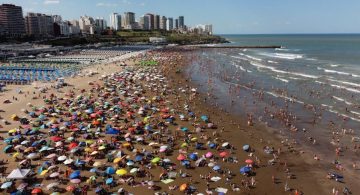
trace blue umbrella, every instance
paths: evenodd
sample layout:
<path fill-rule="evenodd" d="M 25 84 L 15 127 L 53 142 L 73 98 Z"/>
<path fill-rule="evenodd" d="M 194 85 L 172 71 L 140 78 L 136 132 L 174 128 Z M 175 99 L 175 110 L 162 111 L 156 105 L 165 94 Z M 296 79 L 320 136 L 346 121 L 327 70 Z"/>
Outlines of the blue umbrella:
<path fill-rule="evenodd" d="M 115 174 L 115 169 L 112 167 L 107 167 L 106 171 L 105 172 L 105 173 L 110 175 Z"/>
<path fill-rule="evenodd" d="M 207 122 L 208 121 L 208 117 L 206 115 L 202 115 L 201 118 L 203 121 Z"/>
<path fill-rule="evenodd" d="M 80 177 L 80 171 L 78 170 L 76 171 L 74 171 L 74 172 L 70 174 L 69 178 L 72 179 L 74 179 Z"/>
<path fill-rule="evenodd" d="M 183 166 L 187 166 L 190 165 L 190 161 L 186 160 L 185 160 L 181 161 L 181 162 Z"/>
<path fill-rule="evenodd" d="M 219 165 L 215 165 L 213 168 L 214 171 L 219 171 L 221 169 Z"/>
<path fill-rule="evenodd" d="M 103 188 L 101 187 L 97 187 L 95 191 L 95 193 L 99 193 L 103 191 Z"/>
<path fill-rule="evenodd" d="M 110 178 L 106 179 L 106 184 L 108 185 L 113 183 L 113 178 Z"/>
<path fill-rule="evenodd" d="M 130 160 L 126 163 L 128 166 L 133 166 L 134 165 L 134 161 Z"/>
<path fill-rule="evenodd" d="M 214 143 L 209 143 L 208 146 L 213 149 L 214 148 L 216 147 L 216 144 Z"/>
<path fill-rule="evenodd" d="M 245 166 L 241 168 L 240 171 L 241 174 L 249 173 L 251 170 L 251 168 L 247 166 Z"/>
<path fill-rule="evenodd" d="M 250 148 L 250 146 L 248 145 L 244 145 L 243 148 L 244 151 L 248 151 Z"/>
<path fill-rule="evenodd" d="M 11 182 L 6 182 L 2 184 L 0 188 L 2 189 L 6 189 L 12 186 L 13 183 L 10 181 Z"/>
<path fill-rule="evenodd" d="M 95 173 L 97 170 L 97 168 L 94 168 L 90 169 L 90 172 Z"/>
<path fill-rule="evenodd" d="M 195 160 L 194 161 L 198 159 L 198 157 L 195 153 L 191 153 L 190 155 L 189 153 L 189 157 L 191 160 Z"/>
<path fill-rule="evenodd" d="M 6 153 L 8 153 L 13 147 L 13 145 L 8 145 L 2 150 Z"/>
<path fill-rule="evenodd" d="M 188 131 L 188 128 L 184 127 L 183 128 L 182 126 L 181 131 L 186 132 Z"/>
<path fill-rule="evenodd" d="M 138 155 L 135 157 L 135 161 L 138 162 L 142 160 L 143 158 L 143 156 L 142 155 Z"/>

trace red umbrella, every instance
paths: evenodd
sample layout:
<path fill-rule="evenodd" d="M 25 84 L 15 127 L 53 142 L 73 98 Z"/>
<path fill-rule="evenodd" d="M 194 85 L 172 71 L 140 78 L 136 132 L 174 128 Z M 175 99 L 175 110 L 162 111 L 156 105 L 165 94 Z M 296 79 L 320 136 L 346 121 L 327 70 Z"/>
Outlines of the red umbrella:
<path fill-rule="evenodd" d="M 227 156 L 229 154 L 225 151 L 224 151 L 219 154 L 221 158 L 222 157 L 223 158 Z"/>
<path fill-rule="evenodd" d="M 249 164 L 253 164 L 253 160 L 249 159 L 248 159 L 244 161 L 246 162 L 245 163 Z"/>
<path fill-rule="evenodd" d="M 31 192 L 31 194 L 38 194 L 42 193 L 42 190 L 39 188 L 34 188 Z"/>
<path fill-rule="evenodd" d="M 71 186 L 67 186 L 66 189 L 67 191 L 71 192 L 75 190 L 77 188 L 75 186 L 69 185 Z"/>
<path fill-rule="evenodd" d="M 187 158 L 182 154 L 179 154 L 177 158 L 177 160 L 181 161 Z"/>
<path fill-rule="evenodd" d="M 61 141 L 63 139 L 61 137 L 57 136 L 52 136 L 50 139 L 55 142 Z"/>
<path fill-rule="evenodd" d="M 73 142 L 68 145 L 70 146 L 68 146 L 70 150 L 78 146 L 78 144 L 74 142 Z"/>

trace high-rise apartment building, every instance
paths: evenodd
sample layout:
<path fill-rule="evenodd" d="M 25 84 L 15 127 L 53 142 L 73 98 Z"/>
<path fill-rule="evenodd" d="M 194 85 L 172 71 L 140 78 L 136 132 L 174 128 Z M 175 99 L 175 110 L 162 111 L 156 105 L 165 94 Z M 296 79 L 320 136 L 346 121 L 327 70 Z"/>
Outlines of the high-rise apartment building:
<path fill-rule="evenodd" d="M 49 15 L 38 13 L 28 13 L 26 17 L 25 16 L 25 21 L 26 31 L 28 35 L 39 36 L 53 36 L 54 34 L 53 17 Z"/>
<path fill-rule="evenodd" d="M 162 30 L 166 30 L 167 28 L 167 18 L 164 16 L 162 16 L 160 20 L 160 29 Z"/>
<path fill-rule="evenodd" d="M 79 20 L 79 24 L 81 32 L 84 34 L 93 34 L 94 32 L 95 24 L 95 20 L 91 17 L 84 15 L 86 16 L 81 16 Z"/>
<path fill-rule="evenodd" d="M 133 29 L 135 24 L 135 13 L 131 12 L 126 12 L 124 13 L 123 22 L 123 28 L 126 29 Z"/>
<path fill-rule="evenodd" d="M 116 13 L 112 13 L 110 16 L 110 26 L 113 30 L 117 31 L 121 30 L 121 26 L 122 22 L 121 21 L 122 19 L 120 14 Z"/>
<path fill-rule="evenodd" d="M 160 15 L 155 15 L 154 18 L 154 30 L 159 30 L 160 28 Z"/>
<path fill-rule="evenodd" d="M 148 26 L 145 26 L 145 29 L 148 30 L 154 30 L 154 15 L 149 13 L 148 13 L 144 16 L 144 20 L 148 20 Z"/>
<path fill-rule="evenodd" d="M 174 26 L 173 25 L 173 18 L 168 18 L 167 22 L 168 24 L 168 28 L 166 28 L 170 31 L 173 30 Z"/>
<path fill-rule="evenodd" d="M 177 19 L 175 19 L 175 29 L 178 29 L 179 27 L 179 20 Z"/>
<path fill-rule="evenodd" d="M 25 34 L 25 25 L 23 16 L 22 7 L 13 5 L 11 4 L 3 4 L 1 5 L 0 6 L 0 25 L 4 34 L 11 37 L 16 36 L 20 36 Z"/>
<path fill-rule="evenodd" d="M 180 28 L 184 28 L 185 27 L 184 20 L 184 16 L 179 16 L 179 21 L 178 19 L 179 25 L 178 23 L 179 27 Z"/>

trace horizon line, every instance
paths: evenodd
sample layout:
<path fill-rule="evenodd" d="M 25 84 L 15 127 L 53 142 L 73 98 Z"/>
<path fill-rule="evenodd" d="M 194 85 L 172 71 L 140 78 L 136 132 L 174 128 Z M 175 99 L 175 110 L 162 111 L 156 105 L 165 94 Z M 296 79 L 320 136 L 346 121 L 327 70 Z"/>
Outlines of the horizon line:
<path fill-rule="evenodd" d="M 357 33 L 214 33 L 214 35 L 360 35 L 360 32 L 355 32 Z"/>

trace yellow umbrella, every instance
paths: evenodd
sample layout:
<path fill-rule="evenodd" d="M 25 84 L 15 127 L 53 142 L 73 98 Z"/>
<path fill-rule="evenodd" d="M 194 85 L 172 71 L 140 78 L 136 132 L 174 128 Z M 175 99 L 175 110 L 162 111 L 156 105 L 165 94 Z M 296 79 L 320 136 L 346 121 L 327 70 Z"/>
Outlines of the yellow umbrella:
<path fill-rule="evenodd" d="M 19 117 L 15 114 L 11 115 L 11 117 L 12 120 L 17 120 L 18 118 Z"/>
<path fill-rule="evenodd" d="M 181 147 L 187 147 L 189 145 L 187 143 L 183 143 L 182 142 Z"/>
<path fill-rule="evenodd" d="M 117 163 L 121 161 L 123 159 L 119 157 L 116 158 L 113 160 L 113 163 Z"/>
<path fill-rule="evenodd" d="M 124 148 L 125 147 L 129 147 L 130 145 L 130 143 L 126 142 L 127 143 L 123 143 Z"/>
<path fill-rule="evenodd" d="M 43 170 L 40 174 L 41 176 L 45 175 L 48 171 L 49 170 Z"/>
<path fill-rule="evenodd" d="M 14 157 L 16 157 L 21 153 L 17 152 L 15 153 L 14 153 L 12 157 L 16 158 Z"/>
<path fill-rule="evenodd" d="M 195 137 L 191 138 L 191 140 L 192 142 L 196 142 L 197 141 L 197 137 Z"/>
<path fill-rule="evenodd" d="M 116 171 L 116 174 L 121 176 L 127 174 L 127 170 L 123 169 L 120 169 Z"/>
<path fill-rule="evenodd" d="M 92 165 L 95 167 L 101 166 L 103 164 L 101 162 L 97 161 Z"/>
<path fill-rule="evenodd" d="M 15 133 L 16 131 L 16 129 L 12 129 L 7 132 L 9 133 Z"/>
<path fill-rule="evenodd" d="M 86 152 L 92 152 L 92 149 L 88 147 L 83 150 Z"/>
<path fill-rule="evenodd" d="M 106 147 L 102 145 L 103 146 L 101 146 L 97 149 L 102 150 L 106 149 Z"/>
<path fill-rule="evenodd" d="M 92 140 L 87 140 L 85 141 L 87 144 L 91 144 L 90 145 L 94 143 L 94 141 Z"/>
<path fill-rule="evenodd" d="M 179 189 L 181 191 L 185 191 L 187 188 L 187 184 L 182 184 Z"/>

